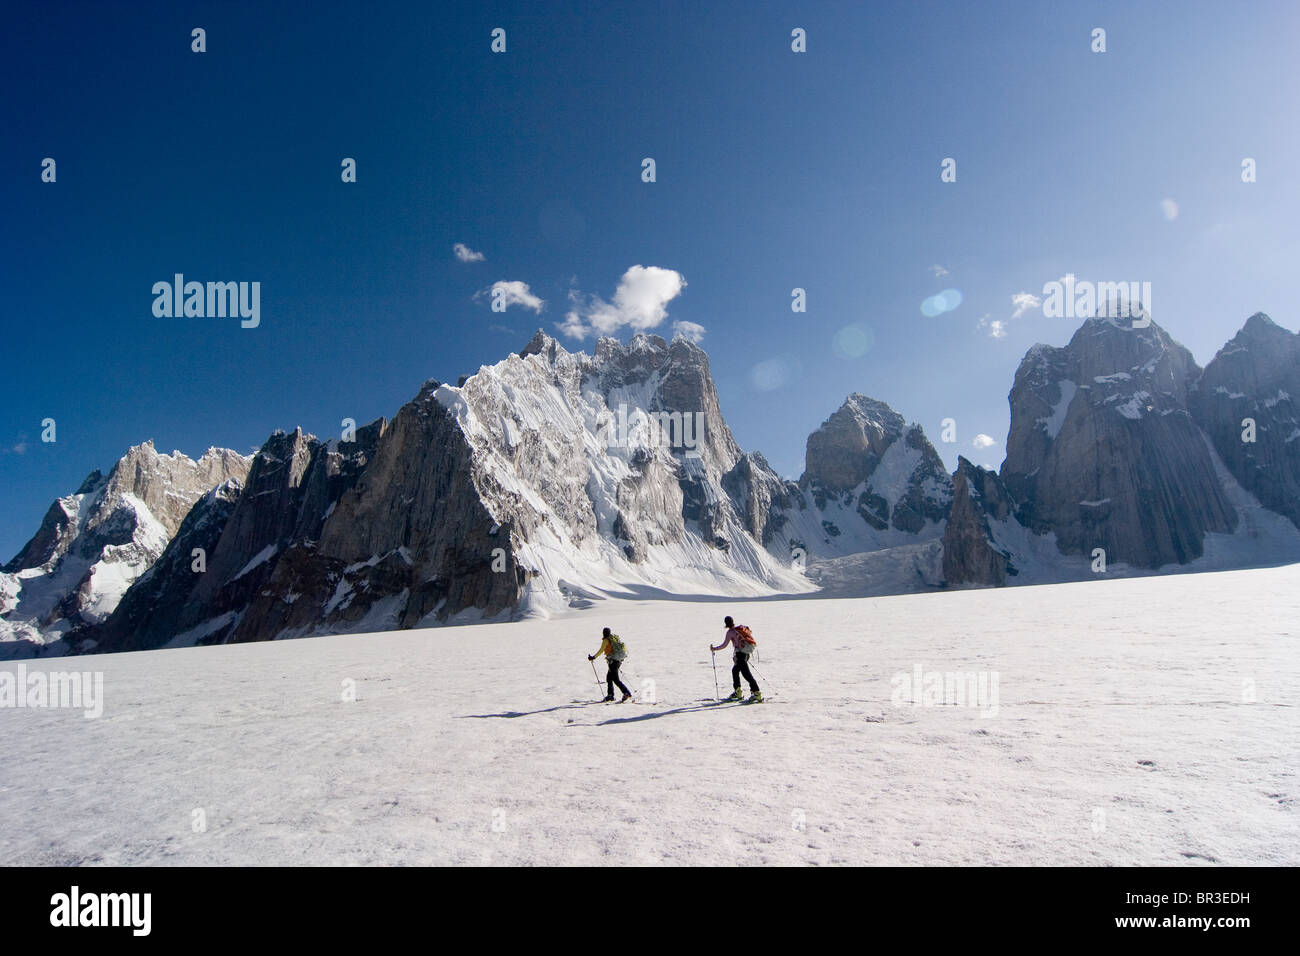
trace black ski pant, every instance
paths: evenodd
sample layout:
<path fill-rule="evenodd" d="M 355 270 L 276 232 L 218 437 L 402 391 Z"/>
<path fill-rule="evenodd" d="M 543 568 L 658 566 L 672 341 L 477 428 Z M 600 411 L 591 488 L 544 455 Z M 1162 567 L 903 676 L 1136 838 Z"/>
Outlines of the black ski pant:
<path fill-rule="evenodd" d="M 752 693 L 759 693 L 759 687 L 749 669 L 748 663 L 749 655 L 737 652 L 733 656 L 733 667 L 732 671 L 733 689 L 739 690 L 741 677 L 745 678 Z"/>
<path fill-rule="evenodd" d="M 615 685 L 627 696 L 631 693 L 619 678 L 619 669 L 622 662 L 618 660 L 611 659 L 607 661 L 608 668 L 607 675 L 607 696 L 612 697 L 614 693 L 613 689 Z"/>

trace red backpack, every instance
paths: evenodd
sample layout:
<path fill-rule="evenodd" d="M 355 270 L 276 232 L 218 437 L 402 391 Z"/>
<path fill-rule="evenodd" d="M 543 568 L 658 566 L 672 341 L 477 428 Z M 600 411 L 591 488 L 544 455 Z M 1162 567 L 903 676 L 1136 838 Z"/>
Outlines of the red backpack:
<path fill-rule="evenodd" d="M 756 642 L 749 627 L 744 625 L 737 625 L 735 629 L 739 639 L 740 648 L 747 651 L 751 650 L 756 646 Z"/>

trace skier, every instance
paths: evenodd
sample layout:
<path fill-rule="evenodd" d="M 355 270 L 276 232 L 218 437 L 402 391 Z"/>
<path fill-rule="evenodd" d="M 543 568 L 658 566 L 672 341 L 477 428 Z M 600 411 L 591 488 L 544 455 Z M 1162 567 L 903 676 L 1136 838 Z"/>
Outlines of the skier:
<path fill-rule="evenodd" d="M 602 654 L 606 657 L 608 669 L 606 682 L 608 694 L 603 700 L 609 702 L 614 700 L 614 688 L 616 684 L 623 694 L 620 704 L 632 698 L 632 694 L 619 678 L 619 668 L 627 656 L 625 646 L 617 634 L 612 634 L 609 627 L 604 627 L 601 645 L 593 655 L 588 655 L 588 661 L 594 661 L 596 656 Z"/>
<path fill-rule="evenodd" d="M 740 685 L 741 675 L 745 677 L 752 694 L 747 702 L 763 702 L 762 693 L 749 668 L 749 657 L 756 645 L 748 628 L 744 626 L 737 627 L 731 616 L 725 616 L 724 623 L 727 629 L 724 639 L 717 647 L 710 646 L 711 653 L 722 650 L 730 644 L 734 647 L 732 676 L 734 691 L 728 699 L 741 700 L 743 696 Z"/>

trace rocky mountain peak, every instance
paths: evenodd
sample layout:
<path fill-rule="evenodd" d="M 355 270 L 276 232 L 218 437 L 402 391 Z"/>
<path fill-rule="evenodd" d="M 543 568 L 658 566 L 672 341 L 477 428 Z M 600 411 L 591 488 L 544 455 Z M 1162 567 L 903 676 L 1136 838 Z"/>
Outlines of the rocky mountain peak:
<path fill-rule="evenodd" d="M 1008 553 L 995 544 L 990 522 L 1005 520 L 1012 512 L 1012 503 L 996 474 L 973 464 L 963 456 L 959 456 L 957 469 L 953 476 L 953 499 L 944 533 L 943 562 L 944 579 L 949 585 L 966 584 L 997 586 L 1005 584 L 1009 576 L 1017 573 Z"/>
<path fill-rule="evenodd" d="M 884 402 L 854 393 L 807 439 L 805 471 L 800 481 L 801 486 L 816 486 L 831 492 L 849 491 L 869 478 L 889 446 L 901 437 L 906 427 L 905 419 Z"/>
<path fill-rule="evenodd" d="M 518 354 L 522 358 L 535 354 L 543 356 L 547 361 L 554 362 L 558 354 L 566 352 L 558 341 L 539 328 L 535 332 L 531 340 Z"/>
<path fill-rule="evenodd" d="M 1220 486 L 1206 445 L 1188 412 L 1188 395 L 1201 371 L 1188 351 L 1156 323 L 1139 328 L 1104 317 L 1086 320 L 1063 349 L 1035 347 L 1023 359 L 1010 395 L 1011 421 L 1001 479 L 1020 507 L 1020 520 L 1034 531 L 1054 531 L 1066 553 L 1103 548 L 1111 558 L 1147 567 L 1199 557 L 1205 533 L 1231 531 L 1237 521 Z"/>
<path fill-rule="evenodd" d="M 1292 335 L 1287 330 L 1278 325 L 1265 312 L 1256 312 L 1247 319 L 1239 335 L 1244 335 L 1251 338 L 1261 337 L 1261 338 L 1279 335 Z"/>
<path fill-rule="evenodd" d="M 1248 319 L 1241 330 L 1220 350 L 1203 371 L 1190 398 L 1191 412 L 1234 477 L 1267 507 L 1287 516 L 1296 526 L 1300 525 L 1300 336 L 1276 324 L 1264 313 L 1256 313 Z"/>
<path fill-rule="evenodd" d="M 82 495 L 92 492 L 104 479 L 102 472 L 98 469 L 94 469 L 83 481 L 76 491 L 73 492 L 74 495 Z"/>

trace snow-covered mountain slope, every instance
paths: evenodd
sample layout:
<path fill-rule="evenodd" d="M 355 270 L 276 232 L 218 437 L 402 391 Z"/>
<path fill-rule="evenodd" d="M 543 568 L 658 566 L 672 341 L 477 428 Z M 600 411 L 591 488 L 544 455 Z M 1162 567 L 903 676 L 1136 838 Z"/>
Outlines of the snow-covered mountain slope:
<path fill-rule="evenodd" d="M 0 865 L 754 864 L 1053 865 L 1298 865 L 1296 743 L 1300 736 L 1300 665 L 1291 624 L 1300 612 L 1300 566 L 1279 569 L 849 600 L 790 599 L 610 603 L 560 619 L 27 663 L 30 672 L 89 667 L 103 673 L 102 717 L 87 720 L 80 709 L 0 708 L 0 818 L 23 823 L 0 828 Z M 715 684 L 706 642 L 719 639 L 724 613 L 754 627 L 766 704 L 711 706 Z M 616 628 L 631 652 L 623 673 L 639 702 L 601 705 L 588 661 L 603 624 Z M 929 692 L 949 675 L 986 677 L 983 700 Z M 719 660 L 719 680 L 728 691 L 727 661 Z M 909 687 L 921 670 L 918 706 Z"/>
<path fill-rule="evenodd" d="M 213 486 L 228 481 L 238 482 L 246 475 L 250 459 L 230 450 L 212 448 L 196 461 L 180 453 L 158 454 L 151 441 L 131 448 L 106 477 L 94 471 L 74 493 L 54 501 L 37 533 L 0 574 L 0 655 L 11 655 L 56 642 L 75 641 L 82 631 L 107 620 L 129 588 L 162 553 L 194 503 Z"/>
<path fill-rule="evenodd" d="M 471 448 L 473 480 L 493 521 L 509 530 L 515 560 L 527 575 L 520 609 L 543 612 L 567 606 L 575 591 L 635 592 L 647 587 L 675 594 L 754 594 L 811 590 L 801 573 L 769 555 L 746 528 L 746 501 L 733 500 L 724 484 L 742 457 L 719 408 L 705 353 L 683 337 L 668 343 L 656 336 L 638 335 L 625 347 L 612 339 L 601 339 L 593 356 L 568 352 L 554 340 L 541 334 L 519 355 L 480 371 L 459 387 L 442 386 L 434 396 L 455 418 Z"/>

